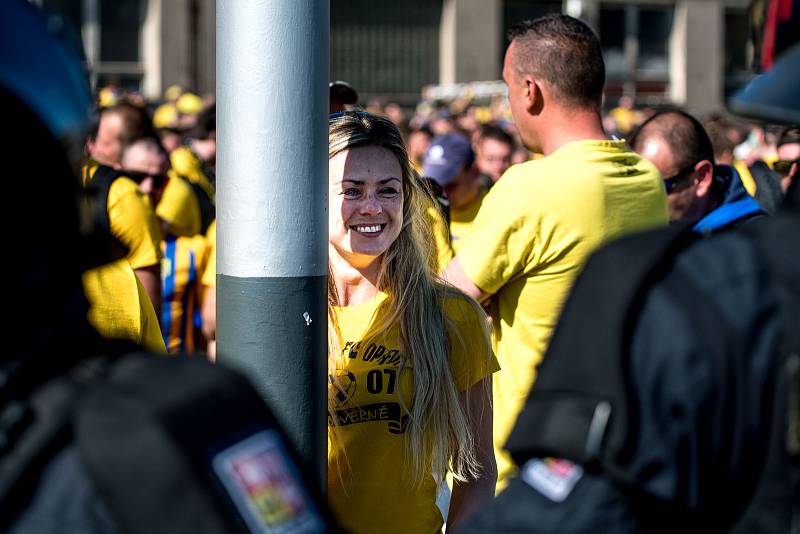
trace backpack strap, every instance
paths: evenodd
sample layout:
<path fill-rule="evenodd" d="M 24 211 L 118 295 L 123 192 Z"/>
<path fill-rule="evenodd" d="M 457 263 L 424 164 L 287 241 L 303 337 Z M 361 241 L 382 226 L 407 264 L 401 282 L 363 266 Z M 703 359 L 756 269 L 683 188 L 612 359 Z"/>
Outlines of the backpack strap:
<path fill-rule="evenodd" d="M 200 211 L 201 219 L 201 228 L 200 233 L 205 235 L 211 223 L 216 218 L 214 201 L 211 198 L 206 190 L 199 184 L 186 179 L 181 177 L 190 186 L 197 200 Z"/>
<path fill-rule="evenodd" d="M 592 256 L 572 289 L 542 364 L 539 376 L 505 446 L 519 466 L 531 457 L 558 456 L 586 466 L 600 460 L 604 450 L 622 451 L 627 441 L 630 408 L 626 401 L 627 387 L 622 373 L 629 349 L 628 344 L 636 316 L 644 298 L 644 288 L 666 271 L 675 256 L 698 237 L 688 226 L 675 226 L 626 237 L 603 248 Z M 575 384 L 575 391 L 564 392 L 562 384 Z"/>
<path fill-rule="evenodd" d="M 96 220 L 106 231 L 110 232 L 110 221 L 108 213 L 108 199 L 111 186 L 115 180 L 123 175 L 111 167 L 99 164 L 88 185 L 95 192 L 95 198 Z"/>

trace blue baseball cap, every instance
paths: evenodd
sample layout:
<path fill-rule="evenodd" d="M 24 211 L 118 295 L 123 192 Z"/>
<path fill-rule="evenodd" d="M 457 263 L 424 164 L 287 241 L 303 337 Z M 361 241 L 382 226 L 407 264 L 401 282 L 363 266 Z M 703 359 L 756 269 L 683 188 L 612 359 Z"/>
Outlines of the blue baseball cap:
<path fill-rule="evenodd" d="M 468 139 L 462 135 L 454 133 L 449 133 L 433 139 L 426 153 L 423 164 L 423 175 L 432 179 L 441 186 L 445 187 L 451 184 L 457 175 L 474 162 L 475 156 Z"/>

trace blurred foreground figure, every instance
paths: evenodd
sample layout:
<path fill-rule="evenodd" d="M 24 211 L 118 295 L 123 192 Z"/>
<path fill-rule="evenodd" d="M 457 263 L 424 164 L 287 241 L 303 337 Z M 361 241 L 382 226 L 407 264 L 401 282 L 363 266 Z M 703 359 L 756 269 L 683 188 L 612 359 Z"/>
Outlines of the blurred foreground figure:
<path fill-rule="evenodd" d="M 678 110 L 670 110 L 657 113 L 644 122 L 630 138 L 630 146 L 638 153 L 652 162 L 657 168 L 662 176 L 667 193 L 670 221 L 692 223 L 697 231 L 708 233 L 739 226 L 765 214 L 761 206 L 747 191 L 736 169 L 732 166 L 717 164 L 711 141 L 701 123 L 689 114 Z"/>
<path fill-rule="evenodd" d="M 14 261 L 3 263 L 12 312 L 6 317 L 7 340 L 0 357 L 0 531 L 14 533 L 176 533 L 319 532 L 328 530 L 320 498 L 298 469 L 297 459 L 267 407 L 245 379 L 233 371 L 195 359 L 162 359 L 144 353 L 133 343 L 104 341 L 87 321 L 88 304 L 82 290 L 81 272 L 125 254 L 124 248 L 91 224 L 92 218 L 79 209 L 79 146 L 85 133 L 89 96 L 78 53 L 54 32 L 64 28 L 62 20 L 43 17 L 32 4 L 21 0 L 0 2 L 0 112 L 17 127 L 17 135 L 3 143 L 0 152 L 12 176 L 26 176 L 28 180 L 9 180 L 4 191 L 15 199 L 29 198 L 35 186 L 35 212 L 26 202 L 10 202 L 2 213 L 4 226 L 16 228 L 6 236 Z"/>
<path fill-rule="evenodd" d="M 737 230 L 702 239 L 689 228 L 671 228 L 622 239 L 591 257 L 567 302 L 540 371 L 540 375 L 506 444 L 521 472 L 491 506 L 478 513 L 463 532 L 684 532 L 795 533 L 800 529 L 800 277 L 800 189 L 796 182 L 789 190 L 782 210 L 773 218 L 763 218 Z M 762 84 L 782 75 L 793 92 L 800 81 L 800 54 L 795 62 L 777 63 L 774 71 L 758 80 Z M 753 102 L 758 93 L 744 91 L 739 108 L 764 109 L 765 102 Z M 800 112 L 800 101 L 795 98 L 785 109 L 787 118 Z"/>

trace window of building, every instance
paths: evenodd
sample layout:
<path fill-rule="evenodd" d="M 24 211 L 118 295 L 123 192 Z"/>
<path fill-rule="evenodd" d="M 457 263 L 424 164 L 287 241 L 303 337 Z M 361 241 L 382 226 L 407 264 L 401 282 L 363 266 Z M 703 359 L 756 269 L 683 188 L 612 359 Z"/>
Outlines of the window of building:
<path fill-rule="evenodd" d="M 361 102 L 369 99 L 370 95 L 379 94 L 402 103 L 412 103 L 417 102 L 422 86 L 437 82 L 439 74 L 439 31 L 443 0 L 404 0 L 400 2 L 376 2 L 372 0 L 331 0 L 331 62 L 330 67 L 332 80 L 342 79 L 350 83 L 358 90 Z"/>

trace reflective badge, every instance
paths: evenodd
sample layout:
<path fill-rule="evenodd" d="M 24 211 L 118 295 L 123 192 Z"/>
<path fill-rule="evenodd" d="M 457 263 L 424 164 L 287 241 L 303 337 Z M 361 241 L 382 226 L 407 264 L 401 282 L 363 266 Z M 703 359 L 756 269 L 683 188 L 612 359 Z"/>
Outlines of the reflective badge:
<path fill-rule="evenodd" d="M 520 472 L 520 478 L 529 485 L 549 499 L 555 502 L 563 502 L 571 492 L 584 473 L 582 467 L 567 460 L 552 458 L 534 458 L 525 463 Z"/>
<path fill-rule="evenodd" d="M 251 532 L 273 534 L 318 532 L 324 530 L 324 522 L 302 485 L 302 479 L 286 451 L 282 438 L 275 430 L 264 430 L 218 453 L 212 460 L 213 469 L 226 488 L 228 494 L 245 520 Z"/>

